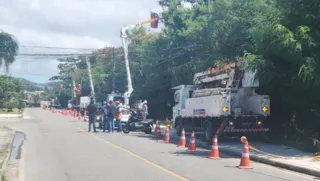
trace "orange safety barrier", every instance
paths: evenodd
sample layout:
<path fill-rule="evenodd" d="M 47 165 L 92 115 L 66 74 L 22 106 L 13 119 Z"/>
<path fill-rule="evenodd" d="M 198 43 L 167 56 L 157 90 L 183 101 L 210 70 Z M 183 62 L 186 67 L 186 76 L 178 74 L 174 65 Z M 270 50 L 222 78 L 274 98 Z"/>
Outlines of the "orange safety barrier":
<path fill-rule="evenodd" d="M 217 136 L 214 136 L 212 143 L 212 147 L 211 152 L 209 158 L 211 159 L 220 160 L 221 158 L 220 159 L 219 154 L 218 145 Z"/>
<path fill-rule="evenodd" d="M 186 147 L 186 142 L 185 131 L 183 127 L 181 134 L 178 146 L 179 147 L 183 148 Z"/>
<path fill-rule="evenodd" d="M 189 146 L 187 151 L 191 152 L 195 152 L 196 150 L 195 138 L 195 134 L 193 130 L 191 136 Z"/>
<path fill-rule="evenodd" d="M 165 129 L 165 132 L 164 143 L 169 143 L 170 141 L 170 132 L 168 124 Z"/>
<path fill-rule="evenodd" d="M 249 146 L 247 138 L 244 136 L 242 136 L 241 139 L 241 141 L 244 145 L 244 147 L 241 159 L 240 164 L 238 167 L 238 168 L 243 169 L 252 169 L 251 165 L 250 164 L 249 148 Z"/>
<path fill-rule="evenodd" d="M 159 124 L 157 120 L 156 125 L 156 127 L 154 133 L 154 135 L 158 138 L 162 137 L 161 136 L 161 129 Z"/>

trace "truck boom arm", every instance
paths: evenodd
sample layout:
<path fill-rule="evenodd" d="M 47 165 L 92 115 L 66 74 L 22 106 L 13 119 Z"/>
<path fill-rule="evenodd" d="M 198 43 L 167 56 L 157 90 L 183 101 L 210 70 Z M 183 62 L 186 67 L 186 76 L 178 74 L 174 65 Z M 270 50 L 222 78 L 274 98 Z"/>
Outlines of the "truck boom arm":
<path fill-rule="evenodd" d="M 131 76 L 129 64 L 128 55 L 128 49 L 127 36 L 128 38 L 126 31 L 132 28 L 139 26 L 156 21 L 157 21 L 157 18 L 151 18 L 153 19 L 146 20 L 133 25 L 129 25 L 122 28 L 120 33 L 121 33 L 122 42 L 124 54 L 124 60 L 126 68 L 128 85 L 128 89 L 127 90 L 124 94 L 125 103 L 124 105 L 128 107 L 129 107 L 129 99 L 133 91 L 132 81 Z"/>

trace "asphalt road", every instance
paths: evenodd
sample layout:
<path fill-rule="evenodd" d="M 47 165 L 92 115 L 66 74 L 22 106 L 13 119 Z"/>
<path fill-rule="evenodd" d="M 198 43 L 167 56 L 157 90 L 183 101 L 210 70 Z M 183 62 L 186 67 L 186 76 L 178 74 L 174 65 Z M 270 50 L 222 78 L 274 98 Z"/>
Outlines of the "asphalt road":
<path fill-rule="evenodd" d="M 20 181 L 103 181 L 107 180 L 114 181 L 172 181 L 181 180 L 200 181 L 209 180 L 230 181 L 234 180 L 249 181 L 297 181 L 314 180 L 313 177 L 253 162 L 251 162 L 253 169 L 247 170 L 243 170 L 236 168 L 240 162 L 240 158 L 233 158 L 226 155 L 221 155 L 222 160 L 211 160 L 207 158 L 209 151 L 198 148 L 197 153 L 188 153 L 183 149 L 178 149 L 176 144 L 166 144 L 161 141 L 154 140 L 152 136 L 139 133 L 131 133 L 126 135 L 121 133 L 87 133 L 87 123 L 78 121 L 71 117 L 58 114 L 53 114 L 49 111 L 40 109 L 27 109 L 26 114 L 31 118 L 16 120 L 12 119 L 6 122 L 0 122 L 14 129 L 24 132 L 27 136 L 23 146 L 20 165 Z"/>

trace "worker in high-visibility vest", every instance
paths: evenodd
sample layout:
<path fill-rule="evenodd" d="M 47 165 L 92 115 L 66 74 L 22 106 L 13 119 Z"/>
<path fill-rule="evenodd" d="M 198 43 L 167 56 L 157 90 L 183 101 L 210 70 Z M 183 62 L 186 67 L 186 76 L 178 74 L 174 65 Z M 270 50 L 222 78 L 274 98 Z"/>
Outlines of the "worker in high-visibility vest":
<path fill-rule="evenodd" d="M 121 105 L 119 101 L 116 101 L 116 123 L 118 126 L 118 132 L 121 132 L 122 130 L 122 126 L 121 122 L 122 118 L 121 107 Z"/>

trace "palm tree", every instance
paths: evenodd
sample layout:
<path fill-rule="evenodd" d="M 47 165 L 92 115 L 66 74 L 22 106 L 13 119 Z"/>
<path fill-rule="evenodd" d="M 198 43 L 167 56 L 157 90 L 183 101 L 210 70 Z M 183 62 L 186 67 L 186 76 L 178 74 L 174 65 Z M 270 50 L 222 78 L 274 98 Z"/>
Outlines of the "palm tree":
<path fill-rule="evenodd" d="M 9 71 L 9 67 L 15 60 L 15 56 L 17 55 L 19 48 L 19 46 L 17 40 L 11 34 L 3 32 L 0 32 L 0 66 L 4 63 L 6 70 L 6 75 L 8 75 Z"/>

